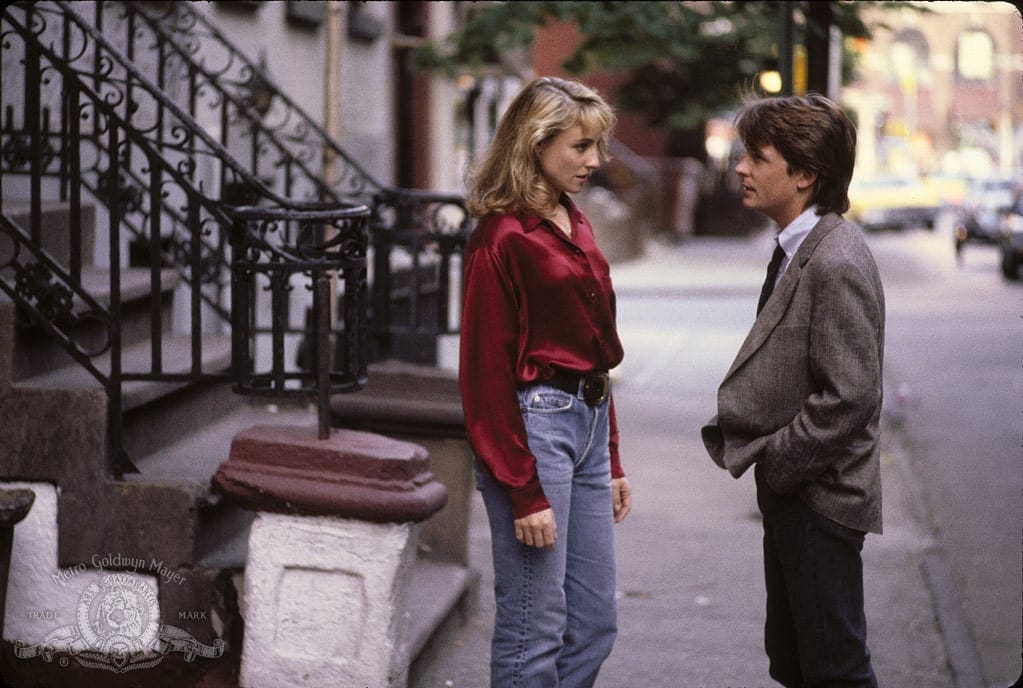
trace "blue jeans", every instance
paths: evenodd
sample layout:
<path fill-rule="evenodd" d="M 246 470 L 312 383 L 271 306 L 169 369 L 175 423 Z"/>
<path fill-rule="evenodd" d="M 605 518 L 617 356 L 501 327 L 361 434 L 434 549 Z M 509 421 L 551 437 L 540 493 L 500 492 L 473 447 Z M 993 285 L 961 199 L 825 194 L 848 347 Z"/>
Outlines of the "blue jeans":
<path fill-rule="evenodd" d="M 530 449 L 536 457 L 540 481 L 555 515 L 557 539 L 553 550 L 522 545 L 515 537 L 511 504 L 504 489 L 477 465 L 476 478 L 488 514 L 492 537 L 496 608 L 491 660 L 491 688 L 588 688 L 594 684 L 601 665 L 611 651 L 617 630 L 615 592 L 615 565 L 612 503 L 610 480 L 608 402 L 592 407 L 578 397 L 541 383 L 518 391 Z"/>

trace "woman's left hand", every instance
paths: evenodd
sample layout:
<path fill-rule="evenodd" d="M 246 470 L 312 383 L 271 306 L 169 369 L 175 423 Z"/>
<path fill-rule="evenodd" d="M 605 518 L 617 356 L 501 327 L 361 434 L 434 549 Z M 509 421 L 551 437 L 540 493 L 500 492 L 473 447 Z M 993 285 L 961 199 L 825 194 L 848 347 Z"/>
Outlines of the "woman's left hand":
<path fill-rule="evenodd" d="M 612 479 L 611 483 L 613 504 L 614 522 L 619 523 L 624 520 L 631 510 L 632 498 L 631 487 L 626 477 Z"/>

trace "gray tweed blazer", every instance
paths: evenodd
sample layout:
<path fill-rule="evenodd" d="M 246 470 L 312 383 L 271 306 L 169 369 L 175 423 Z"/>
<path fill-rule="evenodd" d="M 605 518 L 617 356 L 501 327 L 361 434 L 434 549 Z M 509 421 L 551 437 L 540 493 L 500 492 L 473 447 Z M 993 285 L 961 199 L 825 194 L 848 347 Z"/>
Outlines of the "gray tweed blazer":
<path fill-rule="evenodd" d="M 779 493 L 798 494 L 811 509 L 853 529 L 880 533 L 882 529 L 879 446 L 885 313 L 884 294 L 876 264 L 859 228 L 836 214 L 824 215 L 803 242 L 750 331 L 719 388 L 717 416 L 701 431 L 710 458 L 738 479 L 753 463 L 761 464 L 767 484 Z"/>

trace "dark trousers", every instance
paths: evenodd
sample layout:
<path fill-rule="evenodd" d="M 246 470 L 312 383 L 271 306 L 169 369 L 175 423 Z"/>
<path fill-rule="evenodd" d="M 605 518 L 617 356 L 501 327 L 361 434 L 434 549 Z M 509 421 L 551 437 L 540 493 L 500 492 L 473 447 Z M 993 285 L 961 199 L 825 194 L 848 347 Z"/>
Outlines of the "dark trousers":
<path fill-rule="evenodd" d="M 764 518 L 764 555 L 767 602 L 765 646 L 770 663 L 770 676 L 788 688 L 878 688 L 866 642 L 861 552 L 865 534 L 849 528 L 811 510 L 798 496 L 777 494 L 766 485 L 758 465 L 756 473 L 758 503 Z"/>

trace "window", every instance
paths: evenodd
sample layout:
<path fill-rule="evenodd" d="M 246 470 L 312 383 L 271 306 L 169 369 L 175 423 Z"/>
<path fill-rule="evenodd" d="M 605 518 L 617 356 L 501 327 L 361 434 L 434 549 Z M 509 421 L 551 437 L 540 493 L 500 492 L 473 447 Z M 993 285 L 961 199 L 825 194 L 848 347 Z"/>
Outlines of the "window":
<path fill-rule="evenodd" d="M 921 32 L 913 29 L 908 29 L 899 32 L 895 37 L 890 49 L 890 74 L 892 81 L 901 85 L 905 88 L 914 90 L 919 87 L 929 87 L 932 83 L 932 76 L 930 66 L 929 46 L 926 39 Z"/>
<path fill-rule="evenodd" d="M 994 75 L 994 45 L 992 39 L 986 32 L 979 30 L 970 30 L 960 35 L 957 42 L 956 55 L 956 65 L 958 78 L 966 81 L 990 81 Z"/>

